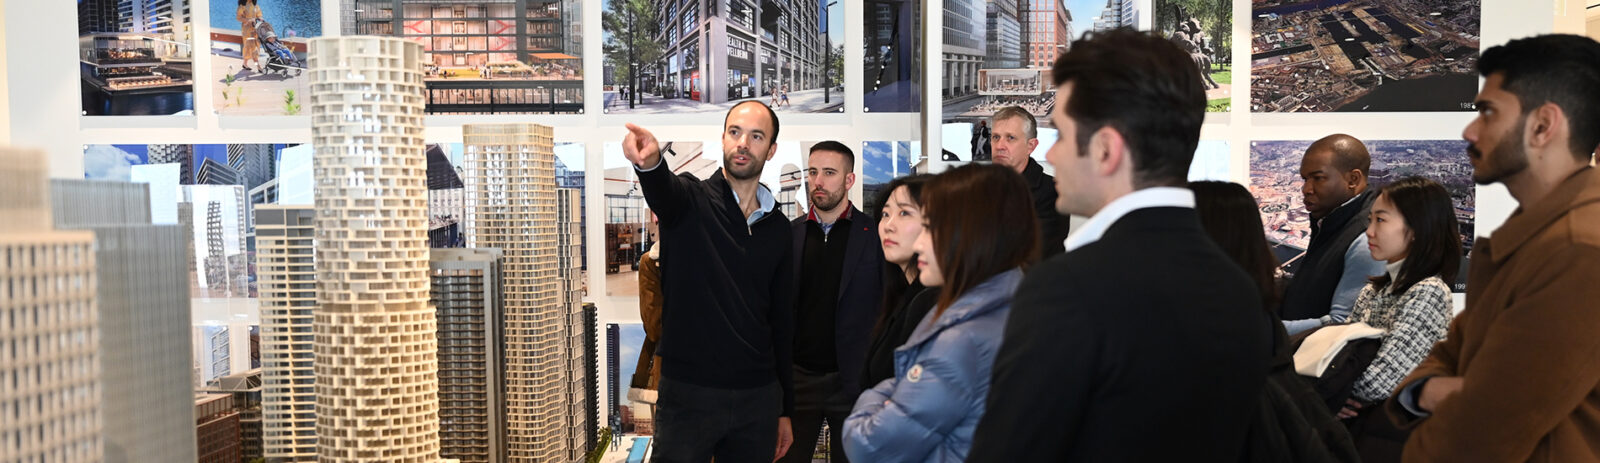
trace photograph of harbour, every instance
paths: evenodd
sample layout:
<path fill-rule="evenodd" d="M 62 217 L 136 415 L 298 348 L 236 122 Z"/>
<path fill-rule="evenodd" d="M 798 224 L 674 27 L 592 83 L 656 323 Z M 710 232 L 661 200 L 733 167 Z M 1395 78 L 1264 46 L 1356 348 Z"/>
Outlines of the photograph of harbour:
<path fill-rule="evenodd" d="M 77 4 L 82 107 L 82 115 L 193 115 L 193 25 L 190 0 L 75 0 Z"/>
<path fill-rule="evenodd" d="M 1480 1 L 1473 0 L 1253 0 L 1251 111 L 1256 112 L 1353 112 L 1470 111 L 1477 88 L 1476 62 L 1480 39 Z"/>

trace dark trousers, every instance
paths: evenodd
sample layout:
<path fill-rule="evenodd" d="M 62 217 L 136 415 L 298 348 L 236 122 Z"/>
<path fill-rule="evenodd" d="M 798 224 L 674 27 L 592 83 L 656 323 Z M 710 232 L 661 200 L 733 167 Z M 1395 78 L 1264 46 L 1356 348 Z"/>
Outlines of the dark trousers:
<path fill-rule="evenodd" d="M 662 377 L 659 386 L 659 400 L 656 410 L 656 430 L 652 463 L 706 463 L 714 459 L 719 462 L 767 462 L 772 460 L 777 446 L 777 422 L 782 406 L 782 389 L 776 382 L 766 386 L 750 389 L 724 389 L 698 386 Z"/>
<path fill-rule="evenodd" d="M 850 394 L 836 372 L 828 373 L 813 372 L 797 366 L 794 373 L 795 403 L 795 412 L 791 419 L 794 440 L 793 444 L 779 463 L 810 463 L 824 422 L 828 425 L 830 437 L 830 463 L 847 463 L 841 440 L 844 421 L 850 413 L 856 399 L 855 394 Z"/>

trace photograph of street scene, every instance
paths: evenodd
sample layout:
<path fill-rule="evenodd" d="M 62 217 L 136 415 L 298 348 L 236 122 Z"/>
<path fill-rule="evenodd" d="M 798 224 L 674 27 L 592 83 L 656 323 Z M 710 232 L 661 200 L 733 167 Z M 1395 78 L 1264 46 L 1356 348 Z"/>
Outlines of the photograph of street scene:
<path fill-rule="evenodd" d="M 1231 108 L 1232 0 L 1154 0 L 1154 25 L 1161 33 L 1189 53 L 1202 75 L 1202 83 L 1206 89 L 1207 112 L 1228 112 Z"/>
<path fill-rule="evenodd" d="M 193 61 L 191 0 L 75 0 L 77 4 L 82 108 L 82 115 L 193 115 Z"/>
<path fill-rule="evenodd" d="M 1368 182 L 1374 190 L 1404 177 L 1419 176 L 1439 182 L 1451 193 L 1463 243 L 1462 270 L 1454 286 L 1458 293 L 1464 289 L 1467 258 L 1474 242 L 1475 200 L 1475 183 L 1471 180 L 1472 168 L 1466 154 L 1467 143 L 1460 140 L 1377 140 L 1364 142 L 1372 158 Z M 1302 190 L 1304 183 L 1300 176 L 1301 161 L 1311 141 L 1255 141 L 1250 144 L 1250 189 L 1258 202 L 1268 240 L 1284 267 L 1291 267 L 1310 242 L 1310 217 L 1304 206 Z"/>
<path fill-rule="evenodd" d="M 299 115 L 308 90 L 309 76 L 304 73 L 308 39 L 321 35 L 321 2 L 314 0 L 212 0 L 210 11 L 211 75 L 214 79 L 213 109 L 220 115 Z"/>
<path fill-rule="evenodd" d="M 654 404 L 634 401 L 629 394 L 635 374 L 640 364 L 639 359 L 645 340 L 644 324 L 639 323 L 608 323 L 604 325 L 607 357 L 605 363 L 605 394 L 603 407 L 608 410 L 609 422 L 601 425 L 612 430 L 610 445 L 603 450 L 599 463 L 613 463 L 643 462 L 650 451 L 650 443 L 654 433 Z"/>
<path fill-rule="evenodd" d="M 1470 111 L 1478 83 L 1475 68 L 1479 46 L 1480 8 L 1479 0 L 1253 0 L 1251 112 L 1341 112 Z"/>
<path fill-rule="evenodd" d="M 383 35 L 403 38 L 423 45 L 425 56 L 426 112 L 430 114 L 546 114 L 581 113 L 583 109 L 582 40 L 582 0 L 520 0 L 502 1 L 472 0 L 342 0 L 341 30 L 347 35 Z"/>
<path fill-rule="evenodd" d="M 866 0 L 864 5 L 865 25 L 863 86 L 864 90 L 864 112 L 919 112 L 922 106 L 921 87 L 923 69 L 920 57 L 922 44 L 920 26 L 924 2 L 909 0 Z"/>
<path fill-rule="evenodd" d="M 615 114 L 723 112 L 740 101 L 759 100 L 782 112 L 842 113 L 844 97 L 844 19 L 843 0 L 602 0 L 604 112 Z"/>
<path fill-rule="evenodd" d="M 948 162 L 988 159 L 984 144 L 976 140 L 989 138 L 988 118 L 996 111 L 1007 106 L 1021 106 L 1034 115 L 1041 127 L 1050 127 L 1048 115 L 1055 103 L 1055 90 L 1049 72 L 1057 56 L 1068 51 L 1071 43 L 1085 32 L 1127 27 L 1138 28 L 1148 21 L 1149 0 L 944 0 L 943 56 L 941 93 L 944 148 L 941 159 Z M 969 143 L 952 145 L 951 134 L 968 134 L 958 138 Z"/>
<path fill-rule="evenodd" d="M 659 230 L 657 220 L 650 212 L 634 168 L 623 155 L 621 144 L 609 142 L 604 145 L 604 187 L 606 214 L 604 251 L 606 292 L 609 296 L 638 296 L 639 258 L 657 245 Z M 759 181 L 774 195 L 778 211 L 790 220 L 807 212 L 806 194 L 802 190 L 805 181 L 802 153 L 816 142 L 785 141 L 779 140 L 776 154 L 765 163 Z M 723 164 L 723 153 L 720 140 L 709 142 L 661 142 L 662 157 L 666 168 L 675 175 L 690 174 L 699 179 L 708 179 L 719 171 Z"/>

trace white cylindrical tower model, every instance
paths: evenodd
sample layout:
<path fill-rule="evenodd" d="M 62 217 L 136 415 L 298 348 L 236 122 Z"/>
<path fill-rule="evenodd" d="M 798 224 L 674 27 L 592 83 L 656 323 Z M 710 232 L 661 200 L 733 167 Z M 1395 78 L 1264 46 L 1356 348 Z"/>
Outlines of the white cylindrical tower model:
<path fill-rule="evenodd" d="M 314 152 L 317 307 L 314 317 L 314 337 L 318 460 L 324 462 L 436 462 L 440 455 L 435 311 L 430 302 L 423 114 L 422 47 L 416 43 L 388 37 L 351 36 L 313 39 L 310 43 L 311 88 L 309 98 Z"/>

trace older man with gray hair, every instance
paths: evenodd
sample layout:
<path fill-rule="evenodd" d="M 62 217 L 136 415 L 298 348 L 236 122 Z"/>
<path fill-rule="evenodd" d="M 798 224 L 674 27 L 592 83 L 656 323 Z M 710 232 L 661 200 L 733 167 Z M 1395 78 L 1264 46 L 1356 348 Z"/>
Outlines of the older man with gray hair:
<path fill-rule="evenodd" d="M 1008 167 L 1022 174 L 1031 192 L 1035 212 L 1040 224 L 1041 259 L 1064 253 L 1064 242 L 1069 231 L 1069 223 L 1055 208 L 1057 194 L 1052 176 L 1045 174 L 1042 166 L 1029 156 L 1038 145 L 1036 118 L 1020 106 L 1010 106 L 1001 109 L 992 116 L 990 142 L 993 163 Z"/>

